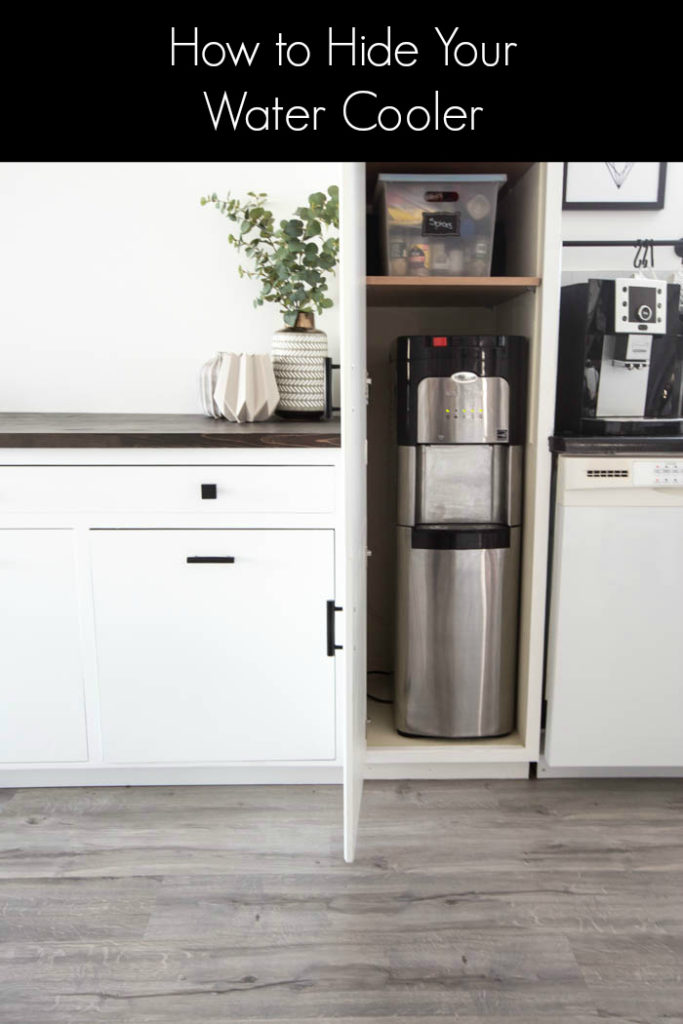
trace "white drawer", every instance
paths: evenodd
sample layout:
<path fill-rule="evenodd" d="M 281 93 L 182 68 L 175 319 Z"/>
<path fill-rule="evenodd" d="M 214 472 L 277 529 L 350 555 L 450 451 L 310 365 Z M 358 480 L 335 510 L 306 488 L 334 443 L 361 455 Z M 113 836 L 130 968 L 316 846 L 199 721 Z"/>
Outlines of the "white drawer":
<path fill-rule="evenodd" d="M 224 513 L 261 512 L 324 514 L 333 512 L 335 500 L 335 469 L 330 466 L 208 466 L 78 466 L 0 467 L 0 512 L 133 511 Z"/>

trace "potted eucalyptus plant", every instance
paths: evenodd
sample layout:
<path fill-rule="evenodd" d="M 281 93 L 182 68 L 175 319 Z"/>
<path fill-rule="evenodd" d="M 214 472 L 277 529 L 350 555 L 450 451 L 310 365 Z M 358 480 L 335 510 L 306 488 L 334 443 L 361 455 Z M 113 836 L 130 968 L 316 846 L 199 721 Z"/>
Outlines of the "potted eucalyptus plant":
<path fill-rule="evenodd" d="M 321 314 L 334 305 L 327 293 L 329 276 L 334 273 L 339 257 L 339 237 L 332 231 L 339 228 L 338 187 L 333 185 L 325 192 L 315 192 L 308 197 L 308 204 L 297 208 L 292 218 L 277 221 L 267 205 L 268 194 L 248 192 L 246 201 L 230 196 L 220 200 L 216 193 L 200 198 L 201 205 L 211 205 L 238 227 L 228 235 L 228 242 L 249 260 L 249 265 L 238 267 L 239 276 L 259 280 L 260 290 L 254 301 L 255 307 L 270 303 L 277 303 L 286 326 L 274 334 L 272 350 L 273 367 L 280 394 L 278 415 L 300 418 L 319 418 L 325 407 L 325 359 L 327 355 L 327 336 L 315 327 L 315 313 Z"/>

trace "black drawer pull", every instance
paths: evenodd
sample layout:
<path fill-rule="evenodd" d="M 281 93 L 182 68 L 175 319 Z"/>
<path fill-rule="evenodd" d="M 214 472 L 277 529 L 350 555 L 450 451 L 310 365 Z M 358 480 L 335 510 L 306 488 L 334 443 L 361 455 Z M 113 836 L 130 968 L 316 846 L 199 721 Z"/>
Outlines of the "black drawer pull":
<path fill-rule="evenodd" d="M 186 560 L 188 564 L 214 564 L 218 563 L 225 564 L 231 564 L 235 562 L 235 556 L 188 556 Z"/>
<path fill-rule="evenodd" d="M 217 499 L 217 485 L 205 483 L 206 484 L 201 484 L 201 499 Z"/>

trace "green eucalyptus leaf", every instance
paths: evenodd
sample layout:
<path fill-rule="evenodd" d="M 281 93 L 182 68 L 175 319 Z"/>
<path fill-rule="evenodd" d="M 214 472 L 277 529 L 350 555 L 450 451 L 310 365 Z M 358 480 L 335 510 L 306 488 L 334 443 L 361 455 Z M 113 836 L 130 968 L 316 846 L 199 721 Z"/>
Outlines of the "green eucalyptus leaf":
<path fill-rule="evenodd" d="M 315 271 L 301 268 L 298 275 L 299 279 L 304 281 L 311 286 L 315 286 L 318 282 L 319 274 Z"/>
<path fill-rule="evenodd" d="M 293 219 L 287 222 L 287 226 L 285 229 L 285 234 L 289 237 L 299 238 L 304 229 L 304 223 L 299 219 Z"/>
<path fill-rule="evenodd" d="M 309 221 L 304 235 L 304 239 L 307 239 L 317 235 L 321 235 L 321 226 L 320 222 L 316 219 Z"/>

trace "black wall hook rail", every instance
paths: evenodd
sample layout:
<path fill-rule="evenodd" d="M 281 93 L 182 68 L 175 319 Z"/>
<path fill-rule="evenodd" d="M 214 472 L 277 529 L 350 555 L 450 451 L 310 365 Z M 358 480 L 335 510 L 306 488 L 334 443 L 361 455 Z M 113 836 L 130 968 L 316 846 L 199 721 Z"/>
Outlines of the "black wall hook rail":
<path fill-rule="evenodd" d="M 636 239 L 638 240 L 566 240 L 562 242 L 563 247 L 639 247 L 645 245 L 649 247 L 673 247 L 677 255 L 683 260 L 683 238 L 668 240 Z"/>

